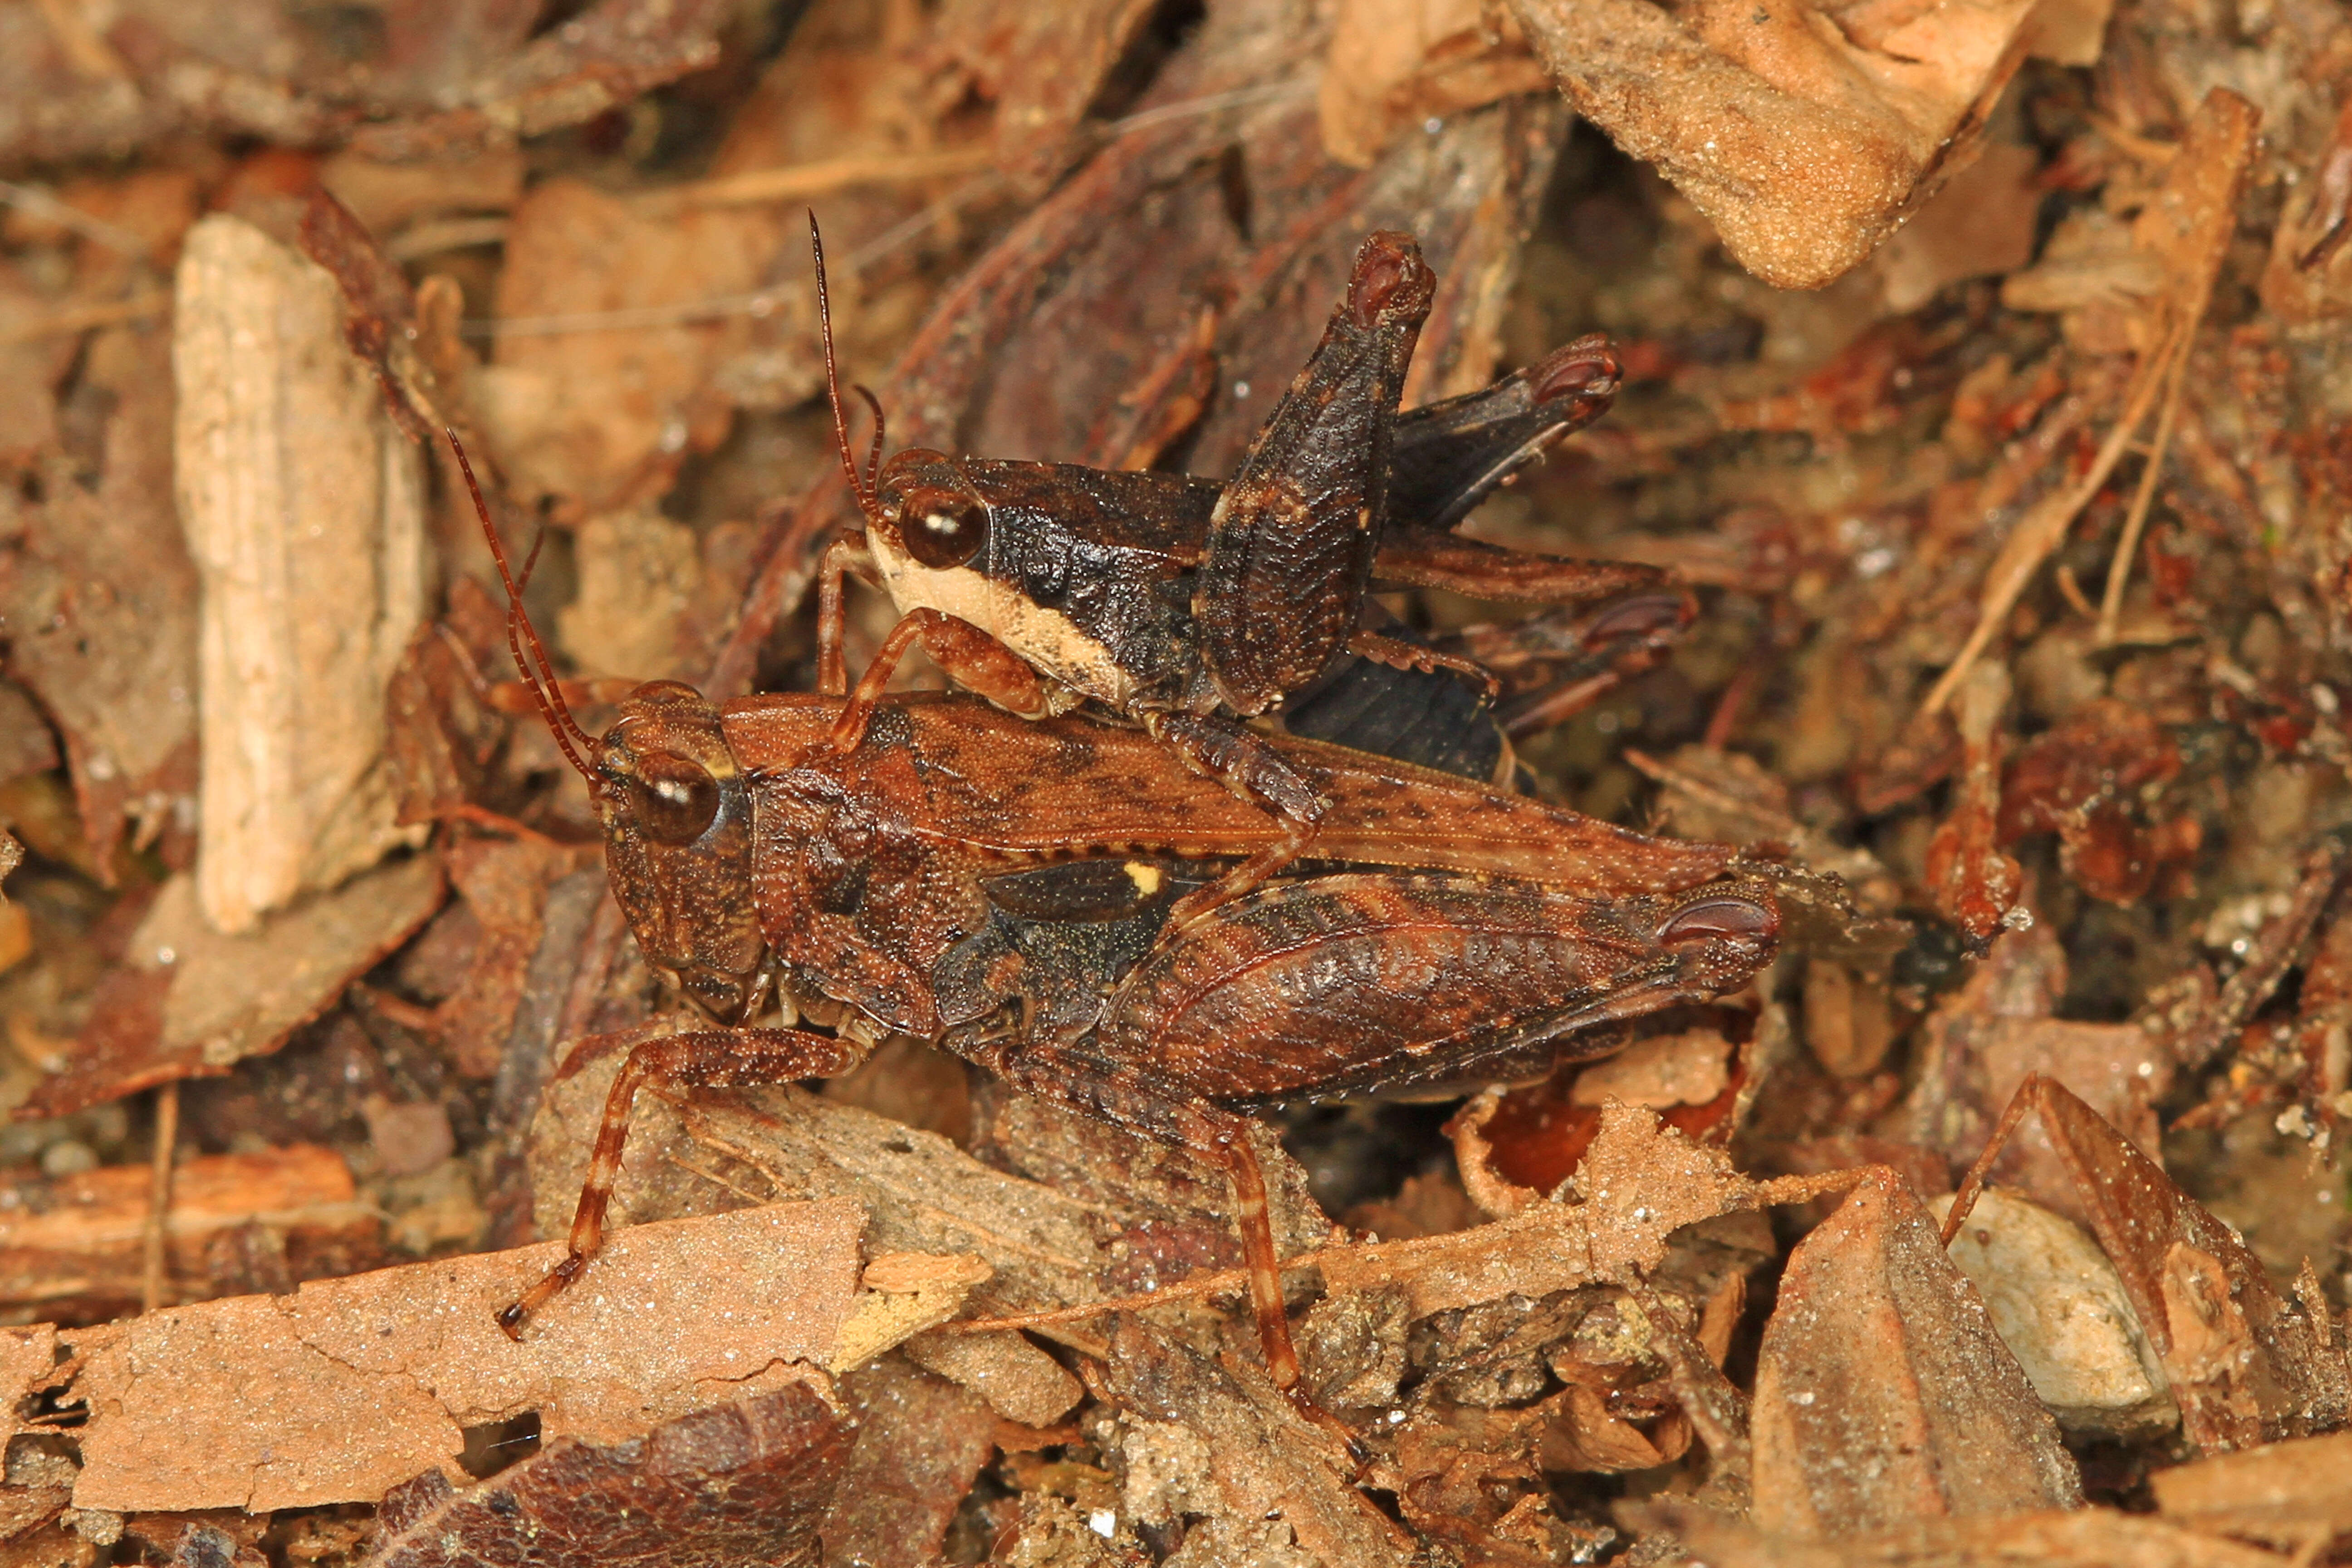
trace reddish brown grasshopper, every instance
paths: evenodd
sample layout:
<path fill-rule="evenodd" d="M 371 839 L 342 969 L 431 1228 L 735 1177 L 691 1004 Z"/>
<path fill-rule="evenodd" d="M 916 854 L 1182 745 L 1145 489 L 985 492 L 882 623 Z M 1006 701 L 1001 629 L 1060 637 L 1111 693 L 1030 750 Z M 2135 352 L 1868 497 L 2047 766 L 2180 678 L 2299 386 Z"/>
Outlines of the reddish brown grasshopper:
<path fill-rule="evenodd" d="M 1139 722 L 1192 766 L 1271 809 L 1285 826 L 1282 837 L 1182 906 L 1177 923 L 1253 886 L 1308 847 L 1326 805 L 1265 738 L 1234 721 L 1273 710 L 1348 650 L 1398 667 L 1491 676 L 1469 660 L 1367 631 L 1360 621 L 1373 583 L 1447 587 L 1482 596 L 1576 605 L 1659 582 L 1654 568 L 1533 556 L 1456 537 L 1448 530 L 1544 447 L 1607 409 L 1620 374 L 1605 339 L 1583 338 L 1493 388 L 1400 416 L 1396 404 L 1435 282 L 1410 236 L 1376 232 L 1361 247 L 1345 296 L 1307 365 L 1272 412 L 1231 481 L 982 459 L 911 448 L 881 464 L 880 409 L 867 472 L 852 457 L 836 386 L 832 393 L 841 459 L 866 526 L 829 551 L 820 580 L 820 689 L 845 689 L 838 648 L 841 576 L 850 572 L 885 586 L 904 616 L 845 708 L 836 739 L 852 746 L 898 658 L 916 640 L 963 684 L 1013 712 L 1035 717 L 1090 700 Z M 820 246 L 816 260 L 830 384 L 833 359 Z"/>
<path fill-rule="evenodd" d="M 1168 939 L 1178 890 L 1262 852 L 1283 830 L 1260 810 L 1178 763 L 1143 734 L 1073 716 L 1028 722 L 964 697 L 902 697 L 877 701 L 861 745 L 837 746 L 838 697 L 775 695 L 717 706 L 677 681 L 640 686 L 600 738 L 573 721 L 509 577 L 510 637 L 519 668 L 566 756 L 586 779 L 605 834 L 612 886 L 644 954 L 713 1026 L 637 1044 L 612 1088 L 564 1261 L 499 1316 L 512 1333 L 595 1257 L 636 1090 L 651 1079 L 714 1089 L 830 1076 L 853 1066 L 881 1029 L 926 1037 L 1030 1092 L 1214 1158 L 1231 1173 L 1259 1331 L 1276 1381 L 1297 1384 L 1261 1175 L 1244 1130 L 1251 1107 L 1317 1095 L 1420 1089 L 1520 1069 L 1578 1029 L 1738 987 L 1773 953 L 1780 915 L 1768 885 L 1738 874 L 1729 847 L 1656 839 L 1438 774 L 1308 742 L 1267 742 L 1328 803 L 1314 875 L 1296 868 Z M 774 992 L 799 1012 L 840 1018 L 835 1034 L 750 1024 Z M 507 565 L 469 467 L 466 471 L 503 575 Z"/>

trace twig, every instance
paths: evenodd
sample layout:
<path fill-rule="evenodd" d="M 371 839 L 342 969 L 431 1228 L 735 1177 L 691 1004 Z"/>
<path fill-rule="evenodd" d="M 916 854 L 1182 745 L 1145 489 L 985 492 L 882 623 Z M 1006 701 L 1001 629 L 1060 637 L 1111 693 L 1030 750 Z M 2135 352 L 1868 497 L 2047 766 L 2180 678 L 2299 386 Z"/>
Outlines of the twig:
<path fill-rule="evenodd" d="M 2076 484 L 2047 495 L 2021 519 L 1989 571 L 1977 623 L 1962 650 L 1932 689 L 1922 710 L 1929 715 L 1944 709 L 2037 570 L 2063 538 L 2073 521 L 2104 485 L 2150 409 L 2174 353 L 2188 337 L 2196 319 L 2191 317 L 2175 325 L 2136 371 L 2124 414 L 2103 444 L 2089 471 Z"/>
<path fill-rule="evenodd" d="M 155 1126 L 152 1159 L 150 1201 L 144 1233 L 144 1262 L 142 1298 L 143 1312 L 152 1313 L 162 1306 L 166 1279 L 167 1224 L 171 1204 L 179 1110 L 179 1083 L 176 1079 L 162 1085 L 157 1092 Z"/>
<path fill-rule="evenodd" d="M 2147 453 L 2143 473 L 2110 566 L 2098 618 L 2097 644 L 2105 647 L 2114 643 L 2124 595 L 2143 528 L 2157 489 L 2179 405 L 2186 366 L 2190 356 L 2191 339 L 2184 333 L 2168 369 L 2157 430 Z"/>
<path fill-rule="evenodd" d="M 173 295 L 169 289 L 151 289 L 120 300 L 68 305 L 33 318 L 0 323 L 0 347 L 34 341 L 46 337 L 78 332 L 95 327 L 117 325 L 163 313 L 172 308 Z"/>
<path fill-rule="evenodd" d="M 758 170 L 688 183 L 642 195 L 633 204 L 642 213 L 668 214 L 684 208 L 747 205 L 801 200 L 854 186 L 911 183 L 990 169 L 998 155 L 992 145 L 930 153 L 851 156 Z"/>

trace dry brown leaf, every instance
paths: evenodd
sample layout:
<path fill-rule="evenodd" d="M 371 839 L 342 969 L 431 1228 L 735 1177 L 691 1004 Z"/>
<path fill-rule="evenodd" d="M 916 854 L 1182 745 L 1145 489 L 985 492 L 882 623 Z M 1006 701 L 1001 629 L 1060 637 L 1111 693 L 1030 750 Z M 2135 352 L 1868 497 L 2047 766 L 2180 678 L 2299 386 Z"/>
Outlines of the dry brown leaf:
<path fill-rule="evenodd" d="M 2081 1479 L 2046 1410 L 1997 1333 L 1979 1297 L 1948 1258 L 1916 1197 L 1890 1172 L 1868 1173 L 1836 1212 L 1791 1252 L 1759 1353 L 1753 1415 L 1755 1523 L 1766 1532 L 1814 1540 L 1834 1539 L 1941 1514 L 1990 1514 L 2081 1505 Z"/>
<path fill-rule="evenodd" d="M 9 672 L 38 696 L 65 743 L 86 840 L 100 874 L 110 874 L 127 817 L 138 822 L 142 841 L 162 835 L 167 861 L 184 866 L 193 834 L 196 786 L 197 584 L 175 507 L 173 461 L 173 400 L 168 342 L 163 334 L 126 330 L 100 331 L 88 344 L 81 380 L 92 406 L 112 409 L 100 426 L 97 486 L 88 489 L 69 462 L 54 465 L 40 505 L 26 508 L 24 535 L 0 551 L 0 613 L 10 627 Z"/>
<path fill-rule="evenodd" d="M 199 913 L 194 879 L 183 875 L 164 886 L 132 938 L 124 961 L 101 980 L 89 1021 L 60 1069 L 37 1087 L 26 1103 L 34 1114 L 58 1115 L 173 1079 L 221 1071 L 240 1059 L 277 1049 L 294 1030 L 331 1006 L 348 984 L 404 942 L 440 905 L 444 888 L 439 857 L 426 853 L 397 861 L 274 913 L 259 929 L 241 936 L 222 936 Z"/>
<path fill-rule="evenodd" d="M 80 1363 L 69 1395 L 88 1402 L 76 1506 L 113 1510 L 235 1507 L 255 1511 L 378 1498 L 393 1485 L 457 1457 L 464 1427 L 539 1412 L 543 1434 L 609 1443 L 704 1405 L 806 1380 L 830 1355 L 852 1300 L 862 1218 L 851 1204 L 780 1205 L 618 1232 L 583 1284 L 542 1310 L 520 1345 L 498 1330 L 492 1315 L 563 1255 L 561 1243 L 470 1256 L 306 1285 L 289 1298 L 236 1297 L 62 1336 Z"/>
<path fill-rule="evenodd" d="M 1784 288 L 1821 288 L 1859 263 L 1955 168 L 2021 57 L 2017 37 L 2032 0 L 1950 0 L 1925 6 L 1863 3 L 1832 9 L 1798 0 L 1704 0 L 1675 15 L 1647 0 L 1513 0 L 1513 9 L 1576 107 L 1633 156 L 1653 163 L 1715 224 L 1734 257 L 1762 279 Z"/>
<path fill-rule="evenodd" d="M 478 1485 L 457 1488 L 436 1468 L 384 1497 L 367 1568 L 454 1568 L 524 1560 L 541 1568 L 715 1568 L 803 1563 L 850 1447 L 847 1426 L 815 1392 L 795 1384 L 760 1396 L 684 1414 L 640 1436 L 601 1447 L 564 1436 Z"/>

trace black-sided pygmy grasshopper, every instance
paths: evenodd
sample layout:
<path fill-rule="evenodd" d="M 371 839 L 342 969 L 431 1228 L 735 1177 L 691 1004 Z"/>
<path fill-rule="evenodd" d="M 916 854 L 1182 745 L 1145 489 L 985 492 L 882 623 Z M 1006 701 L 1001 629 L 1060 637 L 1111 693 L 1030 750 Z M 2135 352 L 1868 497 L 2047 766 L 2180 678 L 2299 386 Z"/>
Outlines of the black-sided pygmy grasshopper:
<path fill-rule="evenodd" d="M 1206 1155 L 1231 1173 L 1259 1332 L 1270 1370 L 1286 1389 L 1298 1385 L 1260 1171 L 1244 1130 L 1252 1109 L 1315 1096 L 1418 1091 L 1578 1053 L 1577 1030 L 1738 989 L 1774 953 L 1780 918 L 1769 883 L 1740 873 L 1730 847 L 1649 837 L 1529 800 L 1328 745 L 1271 737 L 1266 743 L 1328 805 L 1312 875 L 1296 866 L 1171 934 L 1171 912 L 1183 889 L 1210 883 L 1281 838 L 1281 826 L 1135 731 L 1070 714 L 1030 722 L 964 696 L 890 697 L 876 702 L 860 746 L 835 743 L 843 700 L 821 694 L 754 697 L 718 706 L 677 681 L 638 687 L 601 737 L 573 721 L 509 577 L 509 632 L 519 668 L 565 755 L 586 780 L 604 830 L 612 887 L 645 956 L 711 1026 L 636 1043 L 611 1089 L 564 1260 L 499 1317 L 510 1332 L 580 1275 L 598 1250 L 635 1091 L 651 1079 L 715 1089 L 825 1077 L 848 1069 L 886 1029 L 930 1039 L 1030 1093 Z M 803 1013 L 842 1018 L 837 1034 L 754 1024 L 772 991 Z M 502 574 L 507 560 L 474 488 Z"/>

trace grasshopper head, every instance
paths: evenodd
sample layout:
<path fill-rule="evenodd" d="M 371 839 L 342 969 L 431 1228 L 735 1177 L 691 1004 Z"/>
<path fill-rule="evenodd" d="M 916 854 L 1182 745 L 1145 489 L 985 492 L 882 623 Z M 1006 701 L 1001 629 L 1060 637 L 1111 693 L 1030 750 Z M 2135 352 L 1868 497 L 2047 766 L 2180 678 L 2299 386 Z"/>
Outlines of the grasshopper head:
<path fill-rule="evenodd" d="M 748 787 L 722 733 L 719 711 L 701 693 L 677 681 L 653 681 L 641 686 L 620 704 L 620 716 L 594 746 L 593 791 L 605 833 L 607 867 L 614 891 L 649 965 L 669 977 L 696 1008 L 720 1026 L 740 1025 L 763 999 L 767 973 L 751 890 L 751 822 Z"/>

